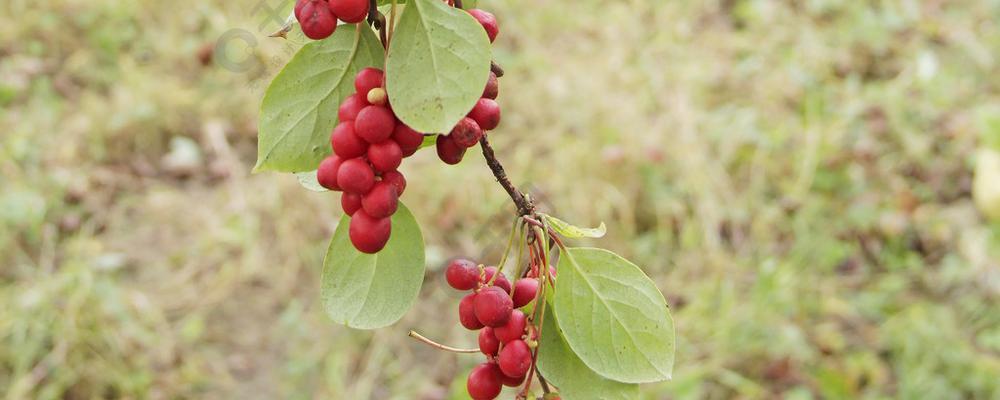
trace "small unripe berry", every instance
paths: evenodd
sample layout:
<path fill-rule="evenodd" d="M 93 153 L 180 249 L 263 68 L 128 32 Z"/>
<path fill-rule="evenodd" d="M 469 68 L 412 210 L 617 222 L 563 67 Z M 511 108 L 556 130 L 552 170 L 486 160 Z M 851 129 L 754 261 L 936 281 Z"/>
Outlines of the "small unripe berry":
<path fill-rule="evenodd" d="M 369 2 L 366 0 L 329 0 L 329 8 L 338 18 L 346 23 L 356 23 L 364 20 L 368 13 L 369 9 Z"/>
<path fill-rule="evenodd" d="M 463 327 L 470 330 L 477 330 L 483 328 L 484 326 L 478 319 L 475 314 L 475 300 L 478 295 L 477 293 L 472 293 L 466 296 L 459 302 L 459 320 Z"/>
<path fill-rule="evenodd" d="M 361 96 L 366 96 L 372 89 L 384 86 L 384 72 L 378 69 L 370 67 L 362 69 L 356 76 L 354 84 L 357 93 Z"/>
<path fill-rule="evenodd" d="M 391 221 L 389 217 L 381 218 L 375 218 L 368 215 L 363 209 L 355 212 L 351 219 L 349 229 L 349 236 L 354 247 L 364 253 L 375 254 L 384 248 L 391 234 Z"/>
<path fill-rule="evenodd" d="M 328 37 L 335 31 L 337 24 L 336 16 L 331 12 L 325 2 L 318 0 L 306 0 L 299 9 L 297 6 L 297 18 L 304 34 L 311 39 L 318 40 Z"/>
<path fill-rule="evenodd" d="M 371 144 L 367 150 L 367 155 L 369 160 L 376 171 L 382 173 L 396 170 L 400 166 L 402 159 L 402 151 L 397 143 L 391 140 L 386 140 L 379 143 Z"/>
<path fill-rule="evenodd" d="M 493 282 L 493 286 L 498 287 L 509 293 L 511 292 L 511 285 L 509 281 L 504 274 L 500 274 Z M 498 271 L 498 268 L 494 266 L 490 266 L 485 268 L 481 283 L 485 284 L 489 282 L 492 278 Z"/>
<path fill-rule="evenodd" d="M 451 137 L 443 134 L 437 136 L 436 143 L 436 147 L 437 153 L 440 159 L 447 164 L 452 165 L 460 163 L 465 155 L 466 149 L 457 145 Z"/>
<path fill-rule="evenodd" d="M 341 202 L 342 208 L 345 214 L 350 215 L 354 215 L 358 210 L 362 208 L 362 196 L 358 194 L 354 193 L 343 193 L 341 197 Z"/>
<path fill-rule="evenodd" d="M 389 138 L 392 134 L 395 127 L 395 117 L 391 111 L 384 107 L 372 105 L 364 108 L 360 111 L 354 123 L 355 133 L 368 142 L 373 144 L 382 142 Z"/>
<path fill-rule="evenodd" d="M 514 306 L 514 308 L 520 308 L 528 304 L 536 298 L 539 286 L 539 281 L 534 278 L 523 278 L 516 281 L 514 285 L 512 298 Z"/>
<path fill-rule="evenodd" d="M 397 190 L 397 194 L 401 197 L 403 192 L 405 191 L 406 185 L 407 183 L 403 174 L 397 171 L 390 171 L 382 174 L 382 181 L 388 182 L 392 184 Z"/>
<path fill-rule="evenodd" d="M 489 287 L 480 291 L 476 296 L 474 304 L 475 317 L 485 326 L 496 327 L 503 325 L 509 320 L 513 309 L 511 297 L 499 287 Z"/>
<path fill-rule="evenodd" d="M 340 122 L 334 129 L 331 135 L 331 145 L 335 153 L 343 159 L 349 159 L 359 157 L 366 154 L 368 147 L 368 143 L 356 135 L 352 122 Z"/>
<path fill-rule="evenodd" d="M 480 128 L 487 131 L 495 129 L 499 125 L 501 113 L 499 104 L 494 100 L 486 98 L 481 98 L 469 114 L 469 117 L 476 121 Z"/>
<path fill-rule="evenodd" d="M 469 148 L 475 146 L 483 136 L 483 132 L 482 129 L 476 121 L 471 118 L 466 117 L 459 121 L 449 134 L 455 144 L 463 148 Z"/>
<path fill-rule="evenodd" d="M 499 33 L 499 29 L 497 21 L 493 14 L 480 9 L 471 9 L 467 11 L 471 15 L 484 27 L 491 42 L 494 42 Z"/>
<path fill-rule="evenodd" d="M 521 340 L 515 340 L 505 344 L 498 357 L 498 363 L 503 375 L 510 377 L 518 377 L 525 376 L 530 368 L 532 360 L 531 350 L 527 344 Z"/>
<path fill-rule="evenodd" d="M 484 89 L 483 95 L 481 97 L 495 100 L 498 96 L 499 92 L 499 80 L 495 73 L 491 71 L 486 85 Z"/>
<path fill-rule="evenodd" d="M 391 216 L 396 212 L 398 205 L 398 195 L 395 188 L 390 182 L 380 181 L 375 183 L 372 189 L 362 197 L 362 207 L 366 214 L 376 218 L 382 218 Z"/>
<path fill-rule="evenodd" d="M 358 94 L 354 94 L 345 98 L 338 109 L 338 121 L 343 122 L 354 121 L 361 110 L 368 105 L 367 100 Z"/>
<path fill-rule="evenodd" d="M 467 381 L 467 390 L 470 396 L 474 400 L 491 400 L 496 398 L 502 390 L 501 381 L 502 374 L 497 365 L 489 362 L 478 365 L 472 369 Z"/>
<path fill-rule="evenodd" d="M 494 357 L 498 354 L 500 343 L 501 343 L 494 334 L 493 328 L 489 327 L 485 327 L 479 332 L 478 342 L 481 352 L 487 356 Z"/>
<path fill-rule="evenodd" d="M 367 93 L 367 100 L 369 104 L 384 106 L 387 102 L 387 94 L 384 88 L 379 87 L 371 90 Z"/>
<path fill-rule="evenodd" d="M 375 182 L 374 170 L 361 158 L 354 158 L 344 161 L 341 165 L 337 174 L 337 184 L 346 192 L 361 194 L 366 194 L 371 189 Z"/>
<path fill-rule="evenodd" d="M 417 132 L 408 126 L 402 123 L 397 123 L 392 136 L 392 140 L 396 141 L 403 153 L 404 158 L 414 154 L 419 149 L 423 142 L 424 137 L 421 133 Z"/>
<path fill-rule="evenodd" d="M 446 268 L 445 275 L 447 281 L 450 286 L 458 290 L 470 290 L 476 287 L 479 279 L 479 271 L 477 265 L 471 261 L 463 259 L 455 259 L 450 262 Z"/>
<path fill-rule="evenodd" d="M 342 159 L 336 156 L 335 154 L 324 159 L 320 164 L 317 170 L 317 180 L 320 185 L 330 190 L 339 191 L 342 189 L 338 184 L 338 174 L 342 164 Z"/>
<path fill-rule="evenodd" d="M 525 314 L 519 310 L 514 310 L 511 314 L 507 322 L 503 325 L 495 327 L 493 331 L 497 339 L 498 339 L 503 343 L 507 343 L 519 339 L 523 336 L 527 323 Z"/>

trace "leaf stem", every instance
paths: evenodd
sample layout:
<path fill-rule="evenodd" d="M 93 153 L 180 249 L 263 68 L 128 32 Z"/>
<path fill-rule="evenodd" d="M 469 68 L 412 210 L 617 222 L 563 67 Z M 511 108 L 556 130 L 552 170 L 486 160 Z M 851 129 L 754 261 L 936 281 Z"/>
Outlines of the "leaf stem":
<path fill-rule="evenodd" d="M 508 178 L 502 165 L 496 157 L 495 153 L 485 134 L 480 141 L 481 148 L 487 163 L 497 181 L 505 190 L 511 198 L 518 210 L 519 216 L 533 216 L 535 213 L 535 206 L 533 202 L 525 196 L 525 194 L 515 187 Z"/>
<path fill-rule="evenodd" d="M 479 349 L 465 349 L 457 348 L 441 344 L 436 342 L 421 335 L 415 331 L 410 330 L 408 336 L 413 338 L 424 343 L 441 350 L 458 353 L 475 353 L 479 352 Z"/>

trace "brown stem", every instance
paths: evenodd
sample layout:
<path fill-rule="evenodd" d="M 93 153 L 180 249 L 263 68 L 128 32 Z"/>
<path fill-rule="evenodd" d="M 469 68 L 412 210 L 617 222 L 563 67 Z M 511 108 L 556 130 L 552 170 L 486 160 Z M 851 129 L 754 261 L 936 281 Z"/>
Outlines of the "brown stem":
<path fill-rule="evenodd" d="M 463 6 L 462 0 L 454 0 L 454 4 L 455 8 L 461 9 L 465 8 Z"/>
<path fill-rule="evenodd" d="M 503 77 L 504 73 L 504 71 L 499 64 L 498 65 L 495 61 L 491 61 L 491 70 L 499 79 L 499 77 Z"/>
<path fill-rule="evenodd" d="M 536 370 L 535 372 L 540 384 L 542 387 L 545 394 L 551 393 L 551 389 L 548 384 L 548 383 L 542 375 L 540 371 Z"/>
<path fill-rule="evenodd" d="M 511 183 L 502 165 L 496 157 L 495 153 L 485 134 L 480 141 L 482 151 L 488 165 L 497 181 L 505 190 L 509 195 L 517 207 L 519 215 L 524 216 L 534 215 L 535 211 L 535 206 L 524 194 Z"/>
<path fill-rule="evenodd" d="M 479 349 L 464 349 L 443 345 L 425 337 L 414 331 L 410 331 L 408 335 L 415 339 L 438 349 L 458 353 L 475 353 L 479 352 Z"/>

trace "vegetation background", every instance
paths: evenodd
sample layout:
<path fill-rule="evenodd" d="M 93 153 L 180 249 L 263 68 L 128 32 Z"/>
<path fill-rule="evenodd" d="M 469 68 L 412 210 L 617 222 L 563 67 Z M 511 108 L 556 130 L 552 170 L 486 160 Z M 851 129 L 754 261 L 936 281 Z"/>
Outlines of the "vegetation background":
<path fill-rule="evenodd" d="M 602 1 L 481 0 L 502 22 L 494 54 L 506 70 L 500 96 L 505 121 L 491 137 L 515 182 L 530 188 L 551 213 L 584 226 L 607 222 L 610 234 L 599 242 L 641 265 L 667 296 L 679 331 L 675 380 L 643 387 L 646 398 L 855 398 L 1000 399 L 1000 227 L 988 223 L 971 201 L 972 170 L 981 134 L 1000 134 L 1000 1 L 853 1 L 816 0 Z M 428 271 L 419 302 L 398 325 L 377 331 L 354 331 L 335 325 L 323 315 L 318 292 L 322 256 L 340 214 L 337 195 L 305 192 L 289 174 L 248 174 L 255 157 L 257 110 L 266 85 L 304 39 L 297 33 L 288 41 L 265 37 L 279 26 L 270 12 L 281 0 L 220 1 L 7 0 L 0 4 L 0 390 L 7 399 L 153 398 L 262 398 L 415 399 L 461 398 L 466 371 L 477 359 L 435 352 L 405 337 L 410 328 L 455 346 L 472 346 L 476 338 L 459 327 L 454 312 L 460 294 L 445 288 L 440 268 L 448 257 L 460 255 L 495 261 L 513 209 L 475 151 L 458 167 L 445 166 L 426 150 L 403 166 L 411 185 L 403 199 L 421 221 L 428 249 Z"/>

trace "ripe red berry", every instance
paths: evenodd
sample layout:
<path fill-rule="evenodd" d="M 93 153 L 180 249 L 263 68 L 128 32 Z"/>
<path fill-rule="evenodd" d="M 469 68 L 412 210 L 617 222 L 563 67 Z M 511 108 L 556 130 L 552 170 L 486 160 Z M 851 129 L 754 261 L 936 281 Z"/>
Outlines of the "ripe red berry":
<path fill-rule="evenodd" d="M 337 184 L 346 192 L 361 194 L 366 194 L 371 189 L 375 182 L 374 170 L 361 158 L 354 158 L 344 161 L 341 165 L 337 174 Z"/>
<path fill-rule="evenodd" d="M 509 320 L 513 309 L 511 297 L 499 287 L 489 287 L 480 291 L 476 296 L 474 304 L 475 317 L 485 326 L 496 327 L 503 325 Z"/>
<path fill-rule="evenodd" d="M 339 123 L 334 129 L 331 135 L 331 145 L 335 153 L 343 159 L 349 159 L 359 157 L 365 154 L 368 149 L 368 143 L 356 135 L 353 122 L 348 121 Z"/>
<path fill-rule="evenodd" d="M 467 11 L 471 15 L 484 27 L 491 42 L 494 42 L 499 33 L 499 29 L 497 21 L 493 14 L 480 9 L 471 9 Z"/>
<path fill-rule="evenodd" d="M 498 287 L 509 293 L 511 292 L 511 285 L 509 281 L 504 274 L 500 274 L 493 282 L 493 286 Z M 491 280 L 494 275 L 499 270 L 494 266 L 490 266 L 485 268 L 481 283 L 485 284 Z"/>
<path fill-rule="evenodd" d="M 469 148 L 475 146 L 483 136 L 482 129 L 476 121 L 471 118 L 466 117 L 459 121 L 449 134 L 455 144 L 463 148 Z"/>
<path fill-rule="evenodd" d="M 470 290 L 476 287 L 479 279 L 479 271 L 477 266 L 473 261 L 462 259 L 453 259 L 446 268 L 445 275 L 447 281 L 450 286 L 458 290 Z"/>
<path fill-rule="evenodd" d="M 478 319 L 475 314 L 475 300 L 478 295 L 477 293 L 472 293 L 466 296 L 459 302 L 459 320 L 463 327 L 470 330 L 477 330 L 483 328 L 484 326 Z"/>
<path fill-rule="evenodd" d="M 407 157 L 415 153 L 423 142 L 423 135 L 402 123 L 397 123 L 393 133 L 392 138 L 401 148 L 404 157 Z"/>
<path fill-rule="evenodd" d="M 356 134 L 370 143 L 378 143 L 386 140 L 392 135 L 395 125 L 395 117 L 392 112 L 385 107 L 371 105 L 364 108 L 359 112 L 354 124 Z"/>
<path fill-rule="evenodd" d="M 375 183 L 372 189 L 362 197 L 362 207 L 366 214 L 376 218 L 382 218 L 391 216 L 396 212 L 398 205 L 398 195 L 395 188 L 391 183 L 384 181 L 380 181 Z"/>
<path fill-rule="evenodd" d="M 499 350 L 500 342 L 494 334 L 493 328 L 485 327 L 479 332 L 478 342 L 481 352 L 486 355 L 491 357 L 495 357 Z"/>
<path fill-rule="evenodd" d="M 486 85 L 484 89 L 483 95 L 481 97 L 495 100 L 498 96 L 499 92 L 499 82 L 498 78 L 495 73 L 491 71 Z"/>
<path fill-rule="evenodd" d="M 381 218 L 377 218 L 370 216 L 362 209 L 355 212 L 351 219 L 349 230 L 349 236 L 354 247 L 363 253 L 373 254 L 378 252 L 384 248 L 391 234 L 391 221 L 389 217 Z"/>
<path fill-rule="evenodd" d="M 382 174 L 382 181 L 389 182 L 396 188 L 398 196 L 401 197 L 406 187 L 407 183 L 403 174 L 397 171 L 389 171 Z"/>
<path fill-rule="evenodd" d="M 384 140 L 384 141 L 370 145 L 367 150 L 368 159 L 376 171 L 382 173 L 396 170 L 400 166 L 402 159 L 402 151 L 397 143 L 391 140 Z"/>
<path fill-rule="evenodd" d="M 518 310 L 514 310 L 511 314 L 507 322 L 503 325 L 495 327 L 493 331 L 497 339 L 498 339 L 503 343 L 507 343 L 519 339 L 523 336 L 527 323 L 525 314 Z"/>
<path fill-rule="evenodd" d="M 452 165 L 460 163 L 465 155 L 466 149 L 457 145 L 451 137 L 443 134 L 437 136 L 436 143 L 436 147 L 437 153 L 440 159 L 447 164 Z"/>
<path fill-rule="evenodd" d="M 329 7 L 334 14 L 341 20 L 347 23 L 356 23 L 364 20 L 368 13 L 369 9 L 369 2 L 366 0 L 329 0 Z"/>
<path fill-rule="evenodd" d="M 335 154 L 324 159 L 320 164 L 317 170 L 317 180 L 320 185 L 330 190 L 336 191 L 340 191 L 341 188 L 338 184 L 338 177 L 339 171 L 342 165 L 342 159 L 336 156 Z"/>
<path fill-rule="evenodd" d="M 356 76 L 354 84 L 357 93 L 365 98 L 370 91 L 375 88 L 384 86 L 384 72 L 378 69 L 370 67 L 362 69 Z"/>
<path fill-rule="evenodd" d="M 512 387 L 516 387 L 520 386 L 524 383 L 526 376 L 516 377 L 514 378 L 506 376 L 501 373 L 501 381 L 504 386 Z"/>
<path fill-rule="evenodd" d="M 502 374 L 497 365 L 492 363 L 487 362 L 478 365 L 472 369 L 467 381 L 467 390 L 470 396 L 474 400 L 491 400 L 496 398 L 502 390 L 501 381 Z"/>
<path fill-rule="evenodd" d="M 342 208 L 345 214 L 350 215 L 354 215 L 358 210 L 362 208 L 362 196 L 358 194 L 354 193 L 343 193 L 341 197 L 341 202 Z"/>
<path fill-rule="evenodd" d="M 297 18 L 304 34 L 311 39 L 318 40 L 328 37 L 335 31 L 337 24 L 336 16 L 332 13 L 324 1 L 316 0 L 306 0 L 302 7 L 298 9 Z"/>
<path fill-rule="evenodd" d="M 525 376 L 530 368 L 532 360 L 531 350 L 527 344 L 521 340 L 515 340 L 505 344 L 498 357 L 498 363 L 503 375 L 514 378 L 518 377 Z"/>
<path fill-rule="evenodd" d="M 480 128 L 487 131 L 495 129 L 499 125 L 501 113 L 499 104 L 494 100 L 486 98 L 481 98 L 469 114 L 469 117 L 476 121 Z"/>
<path fill-rule="evenodd" d="M 512 298 L 514 306 L 514 308 L 520 308 L 528 304 L 535 299 L 539 286 L 538 280 L 534 278 L 523 278 L 516 281 L 514 285 Z"/>
<path fill-rule="evenodd" d="M 354 121 L 356 118 L 358 113 L 365 107 L 369 105 L 365 99 L 360 94 L 354 94 L 345 98 L 341 104 L 338 111 L 338 120 L 341 122 Z"/>

